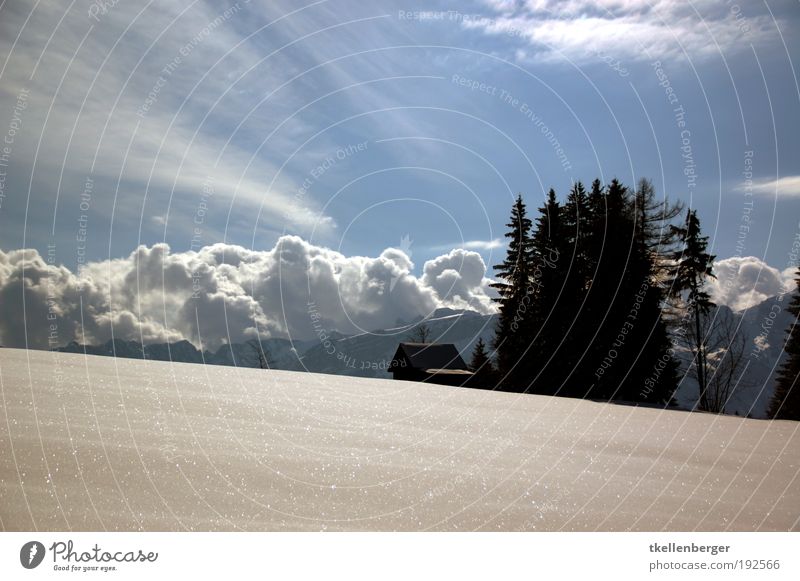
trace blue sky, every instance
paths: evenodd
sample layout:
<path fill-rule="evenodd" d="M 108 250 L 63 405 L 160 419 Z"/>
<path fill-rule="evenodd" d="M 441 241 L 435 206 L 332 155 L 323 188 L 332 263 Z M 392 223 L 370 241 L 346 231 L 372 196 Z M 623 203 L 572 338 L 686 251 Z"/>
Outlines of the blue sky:
<path fill-rule="evenodd" d="M 520 191 L 534 209 L 552 186 L 562 198 L 574 180 L 619 179 L 632 186 L 641 176 L 652 179 L 658 192 L 696 206 L 719 260 L 750 256 L 783 272 L 800 226 L 800 94 L 797 78 L 800 8 L 791 1 L 741 3 L 620 0 L 600 3 L 492 0 L 458 3 L 356 2 L 221 2 L 97 3 L 18 2 L 6 0 L 0 10 L 0 133 L 11 139 L 0 204 L 0 249 L 36 248 L 43 257 L 53 243 L 57 262 L 74 271 L 80 261 L 126 258 L 137 246 L 166 242 L 175 253 L 221 242 L 267 251 L 286 233 L 347 256 L 377 257 L 388 247 L 402 248 L 413 260 L 412 274 L 422 276 L 424 263 L 459 247 L 478 252 L 488 266 L 497 262 L 512 197 Z M 85 244 L 75 240 L 85 230 Z"/>

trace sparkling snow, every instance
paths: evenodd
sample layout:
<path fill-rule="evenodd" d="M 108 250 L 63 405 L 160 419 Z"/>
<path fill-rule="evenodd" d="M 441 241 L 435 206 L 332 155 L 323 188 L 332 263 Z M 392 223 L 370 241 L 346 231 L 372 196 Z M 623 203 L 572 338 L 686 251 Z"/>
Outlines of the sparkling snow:
<path fill-rule="evenodd" d="M 800 422 L 775 422 L 602 404 L 571 399 L 518 395 L 386 380 L 132 360 L 0 348 L 0 527 L 5 530 L 797 530 L 800 526 Z"/>

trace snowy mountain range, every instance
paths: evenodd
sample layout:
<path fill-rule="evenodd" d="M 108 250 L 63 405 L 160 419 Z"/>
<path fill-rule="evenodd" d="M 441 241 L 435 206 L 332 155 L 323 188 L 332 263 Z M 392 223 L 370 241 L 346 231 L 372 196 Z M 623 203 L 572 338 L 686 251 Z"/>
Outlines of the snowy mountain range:
<path fill-rule="evenodd" d="M 420 319 L 391 328 L 353 335 L 345 335 L 334 331 L 309 340 L 273 338 L 261 340 L 270 368 L 291 371 L 301 371 L 361 377 L 390 378 L 387 368 L 400 341 L 407 341 Z M 785 310 L 789 297 L 771 297 L 753 308 L 734 313 L 724 306 L 719 307 L 720 315 L 729 315 L 744 337 L 744 369 L 726 408 L 727 413 L 760 418 L 765 417 L 774 384 L 774 377 L 782 362 L 785 331 L 790 323 L 790 314 Z M 83 345 L 73 342 L 58 351 L 141 359 L 250 367 L 259 367 L 258 344 L 257 340 L 223 345 L 215 351 L 201 350 L 188 341 L 143 345 L 139 342 L 114 339 L 102 345 Z M 480 337 L 489 345 L 493 339 L 496 315 L 486 315 L 464 310 L 439 309 L 425 320 L 433 342 L 453 343 L 468 362 L 473 346 Z M 691 409 L 697 399 L 697 382 L 685 373 L 676 394 L 676 401 L 681 408 Z"/>

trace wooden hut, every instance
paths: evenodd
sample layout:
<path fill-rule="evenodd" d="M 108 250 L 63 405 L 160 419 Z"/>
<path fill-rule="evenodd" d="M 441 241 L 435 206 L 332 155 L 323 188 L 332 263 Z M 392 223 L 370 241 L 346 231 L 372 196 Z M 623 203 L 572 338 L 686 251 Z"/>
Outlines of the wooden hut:
<path fill-rule="evenodd" d="M 388 369 L 396 380 L 416 381 L 458 386 L 468 385 L 473 375 L 468 369 L 466 364 L 453 344 L 446 343 L 400 343 Z"/>

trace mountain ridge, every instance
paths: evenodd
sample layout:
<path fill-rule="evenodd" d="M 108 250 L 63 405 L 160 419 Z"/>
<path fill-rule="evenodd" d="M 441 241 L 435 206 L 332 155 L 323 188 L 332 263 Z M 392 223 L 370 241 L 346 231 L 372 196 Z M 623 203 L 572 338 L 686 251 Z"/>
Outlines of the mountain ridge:
<path fill-rule="evenodd" d="M 309 340 L 278 338 L 262 339 L 261 344 L 270 368 L 289 371 L 301 371 L 348 376 L 389 379 L 390 375 L 387 370 L 399 342 L 406 340 L 419 321 L 404 323 L 398 320 L 399 326 L 351 335 L 334 332 Z M 734 312 L 724 305 L 717 307 L 722 315 L 730 314 L 745 339 L 745 370 L 730 398 L 726 413 L 759 418 L 764 418 L 772 393 L 776 373 L 784 359 L 783 344 L 791 318 L 785 308 L 789 300 L 779 294 L 747 309 Z M 222 345 L 214 351 L 199 349 L 186 339 L 171 343 L 146 344 L 115 338 L 101 345 L 82 345 L 74 341 L 57 350 L 61 352 L 153 360 L 247 367 L 260 367 L 258 340 Z M 496 315 L 485 315 L 469 310 L 438 309 L 423 320 L 430 330 L 433 342 L 453 343 L 467 362 L 475 343 L 480 337 L 489 345 L 493 339 Z M 697 399 L 697 382 L 686 373 L 674 395 L 679 408 L 692 409 Z M 686 355 L 680 357 L 683 368 L 687 365 Z"/>

